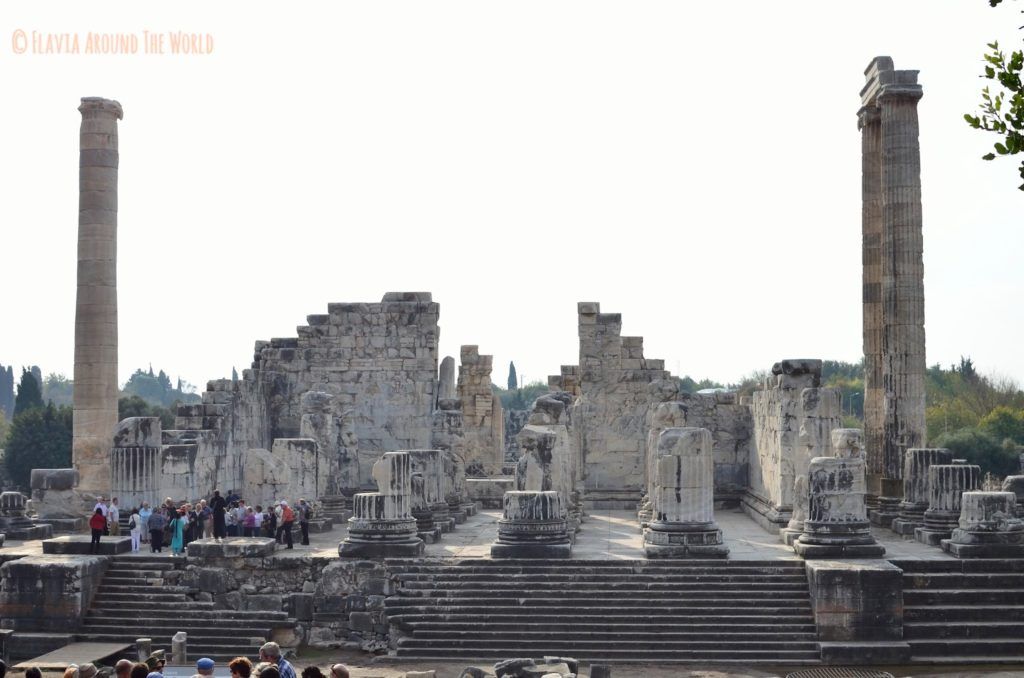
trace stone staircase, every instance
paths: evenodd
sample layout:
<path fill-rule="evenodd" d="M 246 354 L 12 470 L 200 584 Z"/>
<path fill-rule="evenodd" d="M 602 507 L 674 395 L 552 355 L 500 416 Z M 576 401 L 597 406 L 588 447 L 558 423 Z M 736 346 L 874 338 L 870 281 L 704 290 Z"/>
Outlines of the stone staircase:
<path fill-rule="evenodd" d="M 1004 559 L 993 560 L 980 559 L 976 560 L 897 560 L 891 561 L 903 570 L 904 624 L 904 638 L 911 646 L 912 661 L 927 663 L 996 663 L 1024 661 L 1024 561 Z"/>
<path fill-rule="evenodd" d="M 206 656 L 218 662 L 227 662 L 239 655 L 255 659 L 259 648 L 276 628 L 290 628 L 295 625 L 284 612 L 223 610 L 214 608 L 214 602 L 200 602 L 188 599 L 188 588 L 165 584 L 164 579 L 169 571 L 184 569 L 184 558 L 154 555 L 113 558 L 78 634 L 80 640 L 92 642 L 118 642 L 133 643 L 139 637 L 151 637 L 153 649 L 171 650 L 171 638 L 178 630 L 188 633 L 188 659 Z"/>
<path fill-rule="evenodd" d="M 398 658 L 495 660 L 519 656 L 565 655 L 589 662 L 655 661 L 660 662 L 714 661 L 746 663 L 817 664 L 820 655 L 803 562 L 794 561 L 624 560 L 475 560 L 455 561 L 388 561 L 389 569 L 399 574 L 401 585 L 396 595 L 385 600 L 388 621 L 397 637 Z"/>

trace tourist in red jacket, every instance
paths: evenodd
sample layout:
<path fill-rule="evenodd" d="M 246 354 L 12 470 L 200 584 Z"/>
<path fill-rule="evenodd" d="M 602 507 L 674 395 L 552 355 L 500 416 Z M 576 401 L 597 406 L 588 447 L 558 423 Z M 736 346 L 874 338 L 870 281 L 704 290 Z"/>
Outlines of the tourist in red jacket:
<path fill-rule="evenodd" d="M 89 522 L 92 537 L 90 547 L 90 553 L 99 553 L 100 539 L 104 532 L 107 526 L 107 520 L 100 508 L 97 507 Z"/>

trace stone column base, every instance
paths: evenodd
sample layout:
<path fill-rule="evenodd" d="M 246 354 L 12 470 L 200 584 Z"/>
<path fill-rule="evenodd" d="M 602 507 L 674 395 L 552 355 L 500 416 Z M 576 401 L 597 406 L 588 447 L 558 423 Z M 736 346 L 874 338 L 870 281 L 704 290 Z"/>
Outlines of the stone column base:
<path fill-rule="evenodd" d="M 812 544 L 804 543 L 798 540 L 793 545 L 794 551 L 800 556 L 806 559 L 833 558 L 881 558 L 885 552 L 884 547 L 878 544 L 852 544 L 848 545 L 834 544 Z"/>
<path fill-rule="evenodd" d="M 656 522 L 644 530 L 644 549 L 648 558 L 726 558 L 730 550 L 723 544 L 722 531 L 712 524 L 711 529 L 680 531 L 667 531 L 658 529 Z"/>
<path fill-rule="evenodd" d="M 917 527 L 914 533 L 915 540 L 925 545 L 940 547 L 943 540 L 948 540 L 951 536 L 951 530 L 945 530 L 926 527 Z"/>
<path fill-rule="evenodd" d="M 478 510 L 476 503 L 472 502 L 468 502 L 460 504 L 460 508 L 465 512 L 467 516 L 472 516 L 477 514 Z"/>
<path fill-rule="evenodd" d="M 792 546 L 803 533 L 803 529 L 789 528 L 788 527 L 780 531 L 780 539 L 788 546 Z"/>
<path fill-rule="evenodd" d="M 880 496 L 878 499 L 878 508 L 868 512 L 868 518 L 872 525 L 887 528 L 891 527 L 893 520 L 899 517 L 899 505 L 902 500 L 898 497 Z"/>
<path fill-rule="evenodd" d="M 425 543 L 433 544 L 441 542 L 442 536 L 442 530 L 440 526 L 435 526 L 429 530 L 417 530 L 417 537 Z"/>
<path fill-rule="evenodd" d="M 950 539 L 941 541 L 941 546 L 943 550 L 958 558 L 1024 558 L 1024 531 L 1006 531 L 1002 532 L 974 531 L 954 529 Z"/>
<path fill-rule="evenodd" d="M 571 557 L 571 544 L 568 540 L 564 543 L 505 543 L 498 541 L 491 544 L 491 558 L 508 559 L 518 558 L 531 559 L 566 559 Z"/>
<path fill-rule="evenodd" d="M 339 544 L 339 556 L 343 558 L 362 558 L 373 559 L 399 557 L 417 557 L 423 554 L 425 547 L 423 540 L 416 538 L 404 542 L 388 541 L 363 541 L 347 539 Z"/>

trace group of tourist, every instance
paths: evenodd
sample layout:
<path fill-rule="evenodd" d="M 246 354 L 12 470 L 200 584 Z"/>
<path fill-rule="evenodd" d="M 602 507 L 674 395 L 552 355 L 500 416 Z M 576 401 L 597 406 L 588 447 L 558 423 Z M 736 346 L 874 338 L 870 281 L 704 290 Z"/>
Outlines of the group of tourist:
<path fill-rule="evenodd" d="M 101 671 L 95 664 L 70 665 L 63 674 L 63 678 L 163 678 L 163 670 L 166 663 L 164 650 L 157 650 L 144 662 L 135 663 L 126 659 L 119 660 L 111 671 Z M 260 648 L 257 664 L 244 657 L 237 657 L 226 665 L 232 678 L 297 678 L 294 668 L 282 655 L 279 645 L 269 641 Z M 350 678 L 349 669 L 343 664 L 335 664 L 330 667 L 328 677 L 316 666 L 308 667 L 301 672 L 302 678 Z M 202 658 L 196 662 L 196 672 L 192 678 L 211 678 L 215 674 L 216 664 L 212 659 Z M 33 666 L 25 670 L 24 678 L 43 678 L 40 669 Z M 0 678 L 6 678 L 7 664 L 0 659 Z"/>
<path fill-rule="evenodd" d="M 216 489 L 209 500 L 203 499 L 193 503 L 186 502 L 176 503 L 170 498 L 166 498 L 163 504 L 154 509 L 146 502 L 131 511 L 128 523 L 132 552 L 139 552 L 142 543 L 149 543 L 153 553 L 161 553 L 164 546 L 169 545 L 173 554 L 181 555 L 190 542 L 201 538 L 250 537 L 263 536 L 273 538 L 288 549 L 294 548 L 292 530 L 296 521 L 299 525 L 302 545 L 309 545 L 309 522 L 312 515 L 312 506 L 301 498 L 293 508 L 285 499 L 266 506 L 247 506 L 245 500 L 232 491 L 226 498 Z M 100 496 L 89 522 L 92 535 L 90 552 L 99 552 L 100 536 L 120 534 L 120 510 L 117 497 L 107 500 Z"/>

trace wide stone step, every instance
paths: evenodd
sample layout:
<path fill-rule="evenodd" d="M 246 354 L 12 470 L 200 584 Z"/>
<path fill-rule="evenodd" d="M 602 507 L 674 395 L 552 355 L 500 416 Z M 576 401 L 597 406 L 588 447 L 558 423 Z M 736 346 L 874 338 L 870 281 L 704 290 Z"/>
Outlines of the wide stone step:
<path fill-rule="evenodd" d="M 904 623 L 933 622 L 1006 621 L 1024 621 L 1024 606 L 1003 605 L 904 605 Z"/>
<path fill-rule="evenodd" d="M 574 604 L 547 606 L 535 606 L 532 601 L 522 605 L 507 605 L 411 606 L 389 609 L 388 616 L 400 615 L 404 618 L 416 616 L 426 619 L 444 617 L 445 621 L 458 617 L 474 617 L 484 622 L 497 617 L 512 617 L 525 622 L 535 619 L 596 619 L 609 618 L 642 620 L 648 618 L 686 620 L 748 616 L 766 617 L 789 616 L 808 617 L 811 613 L 810 605 L 785 607 L 756 605 L 739 606 L 707 605 L 682 605 L 653 608 L 645 605 L 637 606 L 599 606 L 584 608 Z"/>
<path fill-rule="evenodd" d="M 123 594 L 144 595 L 149 596 L 157 594 L 187 594 L 190 590 L 188 587 L 164 585 L 157 586 L 141 584 L 122 585 L 118 583 L 114 583 L 105 578 L 97 590 L 97 595 L 102 594 Z"/>
<path fill-rule="evenodd" d="M 654 648 L 650 647 L 622 649 L 603 643 L 604 648 L 586 648 L 555 646 L 540 646 L 535 649 L 506 644 L 482 648 L 399 647 L 396 653 L 399 658 L 411 660 L 444 659 L 455 658 L 480 661 L 490 663 L 525 654 L 532 655 L 569 655 L 586 662 L 638 662 L 655 660 L 665 662 L 688 662 L 713 660 L 718 663 L 750 664 L 755 662 L 820 663 L 820 653 L 818 649 L 784 649 L 773 647 L 754 649 L 700 649 Z"/>
<path fill-rule="evenodd" d="M 980 604 L 989 603 L 1009 605 L 1024 605 L 1024 589 L 992 589 L 912 590 L 904 590 L 904 604 L 909 605 L 937 605 Z"/>
<path fill-rule="evenodd" d="M 975 589 L 1024 588 L 1024 572 L 1019 573 L 916 573 L 904 574 L 903 581 L 904 590 L 918 590 Z"/>
<path fill-rule="evenodd" d="M 103 619 L 116 618 L 120 619 L 153 621 L 160 620 L 173 621 L 210 619 L 223 620 L 287 620 L 287 614 L 282 611 L 250 611 L 216 610 L 213 603 L 191 603 L 189 608 L 161 606 L 155 607 L 142 602 L 135 607 L 92 606 L 86 616 L 87 619 L 99 618 Z"/>
<path fill-rule="evenodd" d="M 427 581 L 404 581 L 400 590 L 414 591 L 431 590 L 511 590 L 515 591 L 530 590 L 574 590 L 597 589 L 612 591 L 625 590 L 647 590 L 676 591 L 700 590 L 715 591 L 722 590 L 807 591 L 808 587 L 806 580 L 800 580 L 760 582 L 755 580 L 743 581 L 706 581 L 681 578 L 677 581 L 651 580 L 630 580 L 610 581 L 595 579 L 568 581 L 542 581 L 530 582 L 508 581 L 457 581 L 447 580 Z"/>
<path fill-rule="evenodd" d="M 478 623 L 478 619 L 469 615 L 450 615 L 439 621 L 432 617 L 422 616 L 421 620 L 413 620 L 414 615 L 403 615 L 389 618 L 395 623 L 418 634 L 420 630 L 432 633 L 441 633 L 484 630 L 508 635 L 523 632 L 561 633 L 578 631 L 582 633 L 596 632 L 629 633 L 636 631 L 651 633 L 651 623 L 644 619 L 622 618 L 586 618 L 594 621 L 573 620 L 522 622 L 519 617 L 496 617 L 488 619 L 485 627 Z M 816 633 L 816 626 L 811 619 L 770 616 L 760 617 L 716 617 L 690 623 L 674 623 L 668 620 L 657 624 L 657 629 L 668 633 L 692 631 L 714 633 Z M 450 619 L 455 616 L 462 619 Z"/>
<path fill-rule="evenodd" d="M 572 629 L 560 632 L 550 631 L 534 631 L 526 628 L 516 631 L 496 631 L 490 628 L 457 630 L 445 629 L 414 629 L 412 638 L 420 640 L 435 640 L 442 644 L 466 641 L 497 642 L 514 640 L 516 643 L 542 641 L 575 643 L 587 641 L 622 642 L 647 642 L 655 645 L 682 643 L 768 643 L 817 642 L 816 632 L 810 631 L 793 633 L 736 631 L 694 631 L 681 632 L 667 631 L 660 627 L 656 629 L 644 628 L 638 624 L 634 629 L 593 631 L 584 629 Z"/>
<path fill-rule="evenodd" d="M 687 595 L 683 591 L 670 596 L 662 596 L 649 592 L 615 597 L 607 596 L 602 592 L 591 592 L 589 596 L 578 592 L 561 593 L 557 596 L 529 595 L 525 591 L 521 596 L 513 597 L 502 592 L 495 596 L 428 596 L 418 597 L 406 596 L 390 597 L 385 600 L 386 609 L 431 608 L 446 608 L 530 607 L 534 609 L 571 606 L 577 608 L 613 608 L 624 602 L 623 606 L 637 609 L 637 605 L 627 605 L 635 599 L 644 599 L 644 605 L 638 609 L 678 608 L 686 606 L 714 608 L 719 607 L 762 607 L 767 606 L 809 609 L 810 604 L 808 596 L 789 596 L 746 593 L 734 596 L 720 596 L 697 592 Z"/>
<path fill-rule="evenodd" d="M 155 642 L 159 639 L 166 639 L 168 643 L 173 635 L 179 631 L 184 631 L 188 636 L 188 648 L 190 655 L 195 652 L 193 645 L 212 646 L 229 646 L 241 644 L 258 645 L 265 641 L 268 634 L 268 629 L 252 632 L 240 630 L 236 633 L 225 634 L 223 628 L 219 629 L 220 635 L 207 634 L 185 626 L 172 630 L 141 625 L 137 628 L 137 632 L 128 633 L 103 630 L 98 631 L 90 627 L 84 627 L 79 634 L 88 636 L 90 642 L 105 642 L 116 643 L 130 638 L 130 642 L 134 643 L 134 639 L 140 637 L 151 637 Z"/>
<path fill-rule="evenodd" d="M 450 600 L 455 601 L 489 599 L 501 600 L 524 599 L 563 600 L 579 600 L 588 605 L 624 600 L 680 601 L 689 600 L 730 600 L 734 599 L 767 601 L 780 600 L 807 600 L 807 588 L 770 590 L 756 589 L 723 589 L 663 587 L 627 587 L 617 588 L 576 588 L 568 587 L 520 590 L 510 589 L 491 590 L 487 589 L 400 589 L 397 597 L 414 601 L 431 601 Z"/>
<path fill-rule="evenodd" d="M 995 655 L 1024 657 L 1024 638 L 1002 639 L 944 639 L 907 639 L 908 643 L 911 647 L 911 654 L 915 656 L 974 656 L 985 657 Z"/>
<path fill-rule="evenodd" d="M 966 639 L 970 638 L 991 639 L 1007 638 L 1016 639 L 1024 638 L 1024 620 L 1019 621 L 990 621 L 964 622 L 953 624 L 946 622 L 920 622 L 904 623 L 904 639 Z"/>
<path fill-rule="evenodd" d="M 143 603 L 188 603 L 195 602 L 188 599 L 184 593 L 162 593 L 160 588 L 151 591 L 142 593 L 117 593 L 100 591 L 94 597 L 93 604 L 101 606 L 114 603 L 130 603 L 136 605 Z M 140 600 L 141 596 L 145 596 L 145 601 Z"/>
<path fill-rule="evenodd" d="M 162 579 L 166 573 L 176 570 L 172 567 L 162 568 L 154 567 L 150 567 L 131 569 L 117 569 L 112 565 L 107 571 L 104 578 L 110 577 L 116 579 L 138 578 L 155 579 Z"/>
<path fill-rule="evenodd" d="M 742 565 L 733 567 L 717 566 L 709 566 L 705 564 L 674 567 L 645 566 L 641 567 L 621 566 L 593 567 L 586 565 L 570 568 L 557 568 L 530 565 L 481 567 L 477 566 L 456 567 L 407 565 L 403 567 L 397 565 L 392 571 L 403 577 L 418 574 L 425 575 L 492 576 L 496 578 L 517 575 L 577 575 L 582 574 L 614 576 L 661 575 L 695 574 L 722 575 L 736 574 L 741 575 L 803 575 L 805 571 L 804 567 Z M 585 561 L 571 560 L 567 562 L 580 563 Z"/>
<path fill-rule="evenodd" d="M 968 559 L 958 560 L 954 559 L 928 560 L 905 560 L 895 559 L 890 561 L 906 573 L 929 572 L 944 573 L 979 573 L 983 572 L 998 573 L 1009 573 L 1024 572 L 1024 560 L 1018 559 Z"/>
<path fill-rule="evenodd" d="M 597 582 L 604 583 L 642 582 L 657 583 L 690 583 L 781 584 L 801 583 L 806 588 L 807 576 L 802 572 L 797 574 L 764 574 L 760 573 L 738 574 L 707 573 L 695 574 L 656 574 L 646 573 L 611 575 L 599 573 L 514 574 L 505 576 L 493 575 L 412 573 L 399 575 L 399 580 L 405 585 L 419 585 L 435 583 L 439 585 L 452 584 L 469 584 L 480 583 L 511 586 L 528 586 L 548 584 Z"/>
<path fill-rule="evenodd" d="M 636 560 L 606 559 L 567 560 L 536 558 L 505 558 L 490 560 L 482 558 L 466 558 L 445 560 L 412 562 L 399 558 L 389 558 L 385 560 L 389 570 L 400 569 L 412 570 L 417 569 L 485 569 L 495 570 L 519 567 L 537 568 L 541 567 L 566 570 L 581 569 L 595 569 L 601 567 L 647 569 L 677 569 L 689 567 L 713 567 L 719 569 L 726 569 L 730 567 L 752 567 L 805 569 L 804 561 L 795 557 L 791 560 L 709 560 L 696 558 L 682 559 L 659 558 L 655 560 L 640 559 Z"/>
<path fill-rule="evenodd" d="M 165 631 L 171 635 L 179 630 L 190 632 L 202 633 L 203 638 L 224 634 L 231 636 L 241 634 L 245 636 L 264 634 L 269 627 L 279 628 L 291 626 L 295 623 L 287 620 L 253 619 L 232 619 L 231 629 L 225 628 L 223 623 L 213 619 L 202 619 L 180 618 L 178 619 L 138 620 L 137 624 L 138 628 L 154 629 Z M 126 628 L 122 619 L 106 619 L 97 617 L 84 619 L 81 629 L 87 629 L 93 633 L 102 633 L 123 634 Z M 130 633 L 134 633 L 135 625 Z"/>

